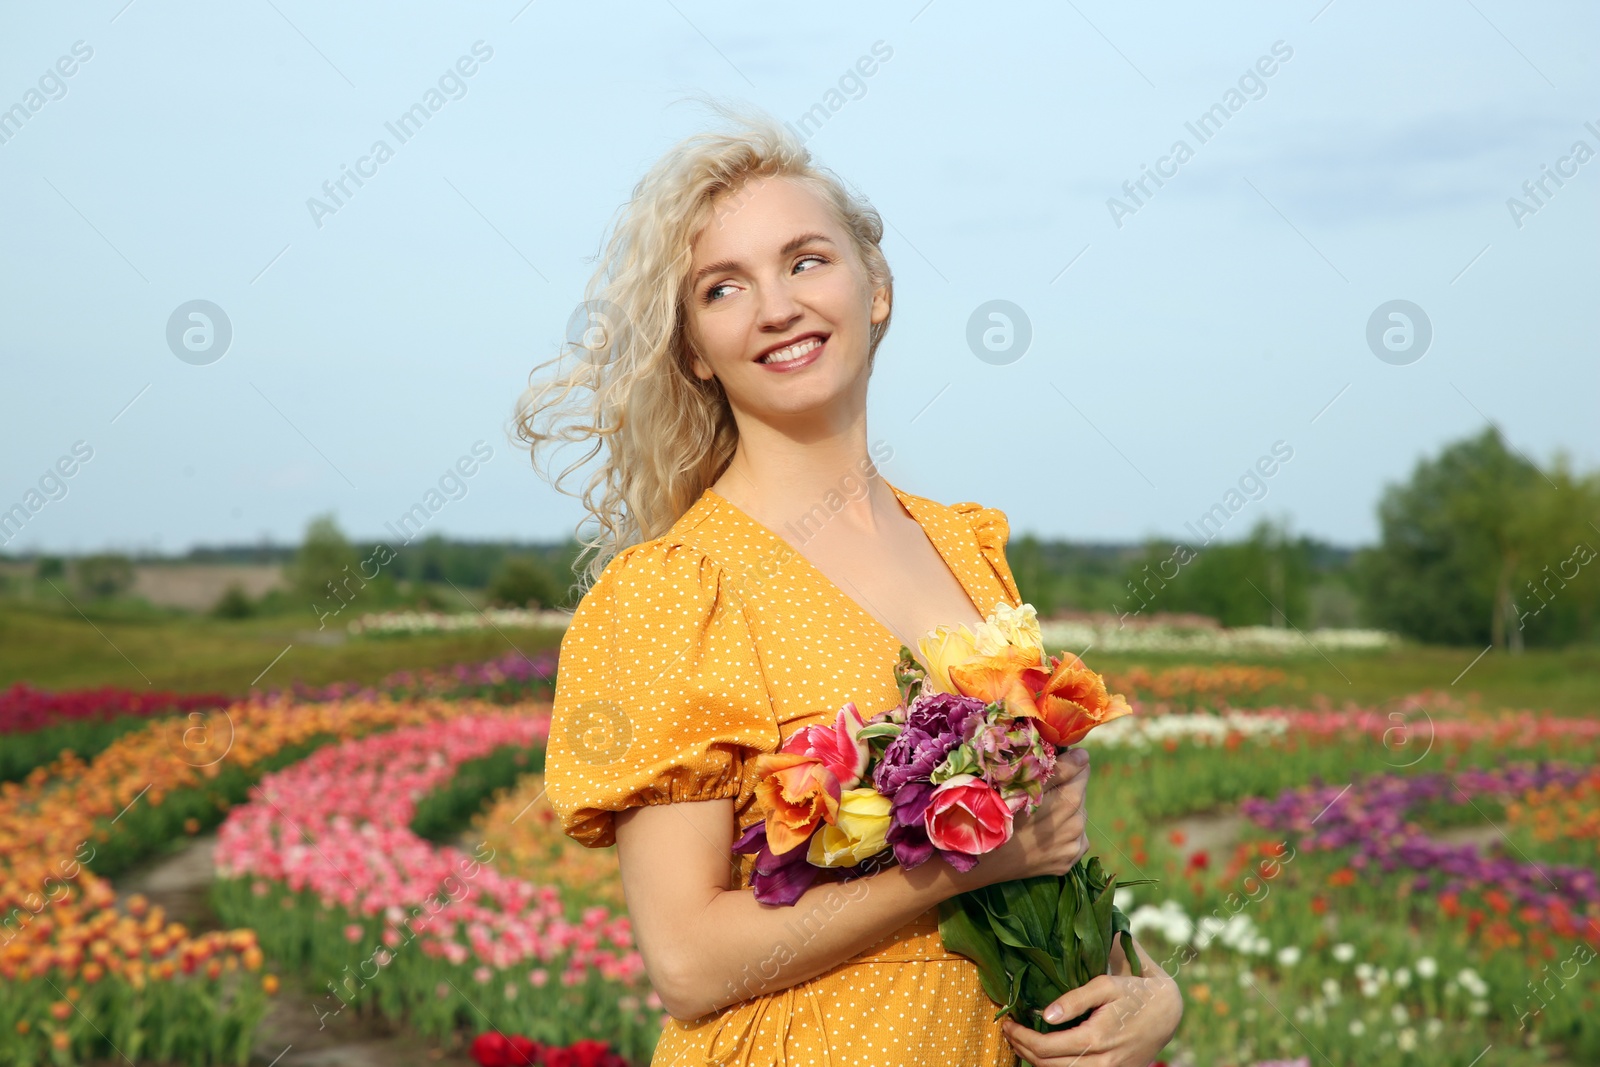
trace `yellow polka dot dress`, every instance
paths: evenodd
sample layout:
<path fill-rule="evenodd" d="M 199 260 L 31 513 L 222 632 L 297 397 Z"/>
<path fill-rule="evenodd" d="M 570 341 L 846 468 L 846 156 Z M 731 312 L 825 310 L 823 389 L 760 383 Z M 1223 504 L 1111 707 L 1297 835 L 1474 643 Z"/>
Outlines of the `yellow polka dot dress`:
<path fill-rule="evenodd" d="M 892 671 L 902 641 L 780 537 L 708 487 L 666 534 L 619 551 L 580 603 L 561 645 L 546 771 L 547 793 L 567 835 L 592 848 L 614 843 L 614 813 L 638 805 L 730 798 L 741 831 L 761 819 L 746 762 L 757 753 L 775 751 L 796 729 L 833 719 L 844 702 L 854 701 L 865 717 L 900 703 Z M 668 1018 L 651 1065 L 788 1065 L 792 1067 L 1013 1067 L 1017 1062 L 970 960 L 943 950 L 934 907 L 853 958 L 804 982 L 738 1002 L 692 1022 Z M 982 616 L 1000 600 L 1014 606 L 1021 602 L 1004 551 L 1010 528 L 1003 512 L 970 502 L 946 505 L 890 487 L 906 511 L 914 517 Z M 812 889 L 791 909 L 790 948 L 805 942 L 847 894 L 859 893 L 868 881 Z M 748 892 L 754 857 L 736 855 L 740 886 Z M 762 988 L 761 966 L 772 972 L 773 960 L 752 960 L 750 988 Z"/>

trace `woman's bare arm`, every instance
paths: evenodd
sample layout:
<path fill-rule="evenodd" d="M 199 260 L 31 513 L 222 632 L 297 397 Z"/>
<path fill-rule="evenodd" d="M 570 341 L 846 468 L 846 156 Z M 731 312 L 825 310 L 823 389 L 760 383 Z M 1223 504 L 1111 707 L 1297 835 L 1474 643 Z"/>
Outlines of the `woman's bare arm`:
<path fill-rule="evenodd" d="M 1064 765 L 1046 794 L 1052 799 L 1019 823 L 1012 840 L 964 874 L 935 858 L 911 870 L 895 865 L 848 882 L 814 885 L 791 907 L 761 905 L 749 889 L 738 890 L 731 848 L 736 830 L 731 799 L 630 808 L 616 816 L 616 838 L 627 905 L 647 972 L 668 1013 L 688 1021 L 739 1001 L 776 991 L 813 977 L 852 957 L 944 899 L 984 885 L 1037 873 L 1064 873 L 1087 848 L 1081 809 L 1089 772 L 1086 763 L 1077 770 Z"/>

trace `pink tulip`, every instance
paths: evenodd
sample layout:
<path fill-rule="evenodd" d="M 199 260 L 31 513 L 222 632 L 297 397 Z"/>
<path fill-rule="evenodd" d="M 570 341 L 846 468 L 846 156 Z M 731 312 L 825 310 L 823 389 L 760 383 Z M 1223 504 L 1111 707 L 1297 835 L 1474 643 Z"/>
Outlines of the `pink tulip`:
<path fill-rule="evenodd" d="M 1013 813 L 999 792 L 974 775 L 965 774 L 952 777 L 934 789 L 923 817 L 930 842 L 937 848 L 974 855 L 988 853 L 1010 839 L 1013 827 Z"/>
<path fill-rule="evenodd" d="M 568 922 L 559 890 L 510 877 L 486 862 L 467 878 L 468 854 L 421 840 L 408 828 L 418 801 L 450 781 L 461 765 L 509 744 L 531 746 L 545 737 L 547 720 L 496 714 L 464 717 L 370 735 L 319 750 L 306 760 L 263 777 L 247 803 L 232 809 L 220 832 L 215 858 L 221 875 L 312 893 L 327 908 L 376 919 L 380 941 L 396 949 L 402 931 L 416 936 L 416 952 L 461 967 L 486 967 L 491 977 L 522 973 L 533 962 L 557 966 L 576 983 L 594 975 L 643 986 L 646 974 L 626 919 L 598 906 L 583 914 L 580 924 Z M 411 909 L 436 895 L 439 906 L 412 917 Z M 358 939 L 366 927 L 349 924 Z"/>
<path fill-rule="evenodd" d="M 865 772 L 870 755 L 867 742 L 857 740 L 856 735 L 866 725 L 854 703 L 850 701 L 841 708 L 832 724 L 808 726 L 795 732 L 781 748 L 784 753 L 804 755 L 819 761 L 837 780 L 841 789 L 856 787 Z"/>

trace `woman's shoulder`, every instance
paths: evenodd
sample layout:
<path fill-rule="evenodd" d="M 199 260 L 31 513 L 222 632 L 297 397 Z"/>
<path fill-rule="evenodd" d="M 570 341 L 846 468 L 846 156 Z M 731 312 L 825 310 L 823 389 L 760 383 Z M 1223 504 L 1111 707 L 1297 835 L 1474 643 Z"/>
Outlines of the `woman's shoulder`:
<path fill-rule="evenodd" d="M 962 501 L 948 506 L 971 527 L 980 544 L 987 551 L 1003 551 L 1009 539 L 1010 526 L 1007 516 L 1001 509 L 972 501 Z"/>
<path fill-rule="evenodd" d="M 953 524 L 970 530 L 985 552 L 1003 552 L 1009 538 L 1010 527 L 1007 516 L 1002 509 L 970 500 L 946 504 L 904 489 L 898 489 L 901 494 L 920 504 L 929 512 L 942 517 Z"/>
<path fill-rule="evenodd" d="M 941 525 L 948 536 L 961 537 L 970 536 L 976 544 L 978 552 L 1014 602 L 1021 598 L 1007 560 L 1005 550 L 1011 533 L 1007 515 L 999 508 L 968 500 L 945 504 L 903 490 L 899 490 L 912 504 L 925 526 L 931 523 Z"/>
<path fill-rule="evenodd" d="M 652 538 L 623 547 L 611 557 L 579 603 L 575 616 L 605 605 L 624 610 L 657 609 L 661 611 L 679 610 L 692 604 L 707 603 L 737 594 L 735 583 L 725 582 L 729 562 L 736 562 L 737 546 L 721 543 L 709 535 L 698 504 L 669 530 Z"/>

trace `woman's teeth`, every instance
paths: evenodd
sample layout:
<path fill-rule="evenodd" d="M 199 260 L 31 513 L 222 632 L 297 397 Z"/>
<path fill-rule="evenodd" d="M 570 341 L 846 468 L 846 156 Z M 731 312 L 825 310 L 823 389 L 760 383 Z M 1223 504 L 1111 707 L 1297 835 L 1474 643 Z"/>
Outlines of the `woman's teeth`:
<path fill-rule="evenodd" d="M 785 362 L 802 357 L 821 345 L 822 341 L 815 338 L 809 338 L 804 341 L 761 357 L 758 361 L 765 363 L 774 363 Z"/>

